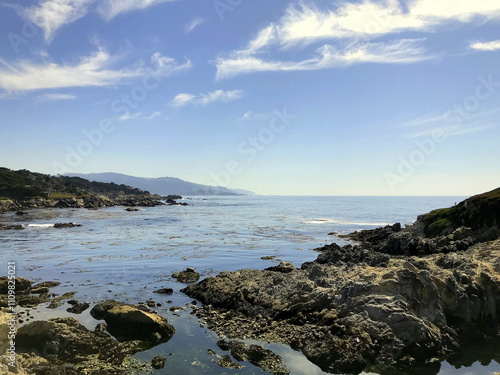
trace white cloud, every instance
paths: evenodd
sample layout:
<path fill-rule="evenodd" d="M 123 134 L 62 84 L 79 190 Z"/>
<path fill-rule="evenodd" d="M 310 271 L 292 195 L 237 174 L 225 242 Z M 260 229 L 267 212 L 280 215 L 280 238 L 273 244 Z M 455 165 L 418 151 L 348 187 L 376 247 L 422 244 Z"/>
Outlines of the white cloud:
<path fill-rule="evenodd" d="M 128 112 L 127 113 L 121 116 L 119 116 L 119 118 L 121 121 L 125 121 L 135 119 L 141 116 L 143 114 L 140 112 L 132 114 L 131 114 Z"/>
<path fill-rule="evenodd" d="M 477 50 L 484 51 L 493 51 L 500 50 L 500 40 L 494 40 L 496 41 L 484 42 L 474 42 L 470 44 L 470 48 Z"/>
<path fill-rule="evenodd" d="M 398 0 L 372 1 L 357 3 L 344 2 L 334 11 L 328 10 L 324 11 L 313 5 L 307 5 L 303 2 L 289 7 L 275 29 L 276 39 L 282 45 L 302 43 L 310 43 L 319 39 L 364 38 L 373 38 L 383 35 L 405 31 L 423 31 L 428 32 L 450 21 L 471 22 L 475 17 L 483 20 L 500 19 L 500 3 L 496 0 L 415 0 L 407 3 L 406 9 Z"/>
<path fill-rule="evenodd" d="M 161 115 L 161 112 L 155 111 L 150 115 L 148 116 L 143 114 L 142 112 L 132 113 L 134 114 L 129 113 L 129 112 L 119 117 L 120 120 L 123 121 L 131 120 L 135 119 L 150 120 L 155 118 Z"/>
<path fill-rule="evenodd" d="M 150 116 L 146 116 L 145 118 L 146 120 L 150 120 L 155 118 L 161 115 L 161 112 L 157 111 L 154 111 Z"/>
<path fill-rule="evenodd" d="M 68 100 L 73 100 L 77 98 L 77 96 L 72 94 L 63 94 L 51 93 L 53 94 L 49 94 L 39 95 L 35 97 L 35 100 L 40 103 L 41 102 L 53 101 Z"/>
<path fill-rule="evenodd" d="M 185 33 L 188 34 L 190 33 L 196 28 L 207 21 L 207 19 L 196 16 L 195 18 L 185 25 Z"/>
<path fill-rule="evenodd" d="M 131 11 L 145 9 L 149 7 L 164 3 L 176 1 L 177 0 L 105 0 L 98 9 L 102 16 L 107 20 L 109 20 L 122 13 L 126 13 Z"/>
<path fill-rule="evenodd" d="M 491 109 L 468 114 L 466 117 L 461 117 L 461 121 L 457 124 L 451 125 L 456 119 L 457 114 L 451 111 L 438 115 L 429 115 L 420 117 L 400 124 L 400 128 L 412 128 L 419 131 L 410 133 L 405 135 L 406 138 L 411 139 L 426 137 L 432 137 L 438 128 L 445 136 L 453 136 L 469 134 L 480 132 L 492 129 L 497 127 L 496 122 L 500 109 Z"/>
<path fill-rule="evenodd" d="M 244 93 L 242 90 L 235 90 L 229 91 L 218 90 L 204 94 L 195 95 L 184 93 L 178 94 L 170 103 L 170 105 L 179 108 L 186 105 L 191 103 L 194 104 L 206 105 L 217 102 L 223 102 L 225 103 L 236 100 L 242 97 Z"/>
<path fill-rule="evenodd" d="M 50 41 L 53 37 L 55 32 L 64 25 L 71 23 L 86 15 L 87 14 L 89 5 L 93 3 L 96 0 L 45 0 L 36 5 L 27 8 L 17 5 L 13 5 L 13 6 L 21 16 L 41 28 L 44 32 L 45 39 Z"/>
<path fill-rule="evenodd" d="M 439 129 L 440 133 L 444 136 L 456 136 L 477 133 L 489 130 L 496 128 L 496 125 L 491 124 L 485 125 L 478 125 L 472 126 L 469 124 L 458 126 L 445 126 L 426 130 L 410 135 L 406 138 L 412 139 L 426 137 L 434 137 L 437 129 Z"/>
<path fill-rule="evenodd" d="M 275 114 L 271 112 L 265 113 L 255 113 L 252 111 L 248 111 L 242 116 L 241 120 L 243 121 L 252 120 L 265 121 L 269 120 L 275 116 Z"/>
<path fill-rule="evenodd" d="M 302 1 L 289 6 L 280 20 L 263 28 L 244 47 L 216 60 L 218 79 L 256 71 L 299 70 L 322 69 L 340 65 L 368 62 L 393 63 L 409 63 L 426 60 L 436 56 L 430 56 L 422 46 L 417 47 L 406 38 L 390 43 L 368 43 L 369 41 L 385 36 L 408 31 L 421 32 L 434 32 L 452 22 L 483 22 L 489 20 L 500 20 L 500 0 L 416 0 L 408 2 L 405 7 L 399 0 L 366 0 L 362 2 L 342 2 L 333 10 L 322 10 L 313 4 Z M 327 40 L 331 41 L 311 58 L 297 62 L 284 61 L 271 57 L 279 51 L 281 55 L 293 47 L 303 47 Z M 340 45 L 333 48 L 332 42 Z"/>
<path fill-rule="evenodd" d="M 100 49 L 92 55 L 81 58 L 79 62 L 71 64 L 60 64 L 53 62 L 34 62 L 30 60 L 21 60 L 11 63 L 0 58 L 0 87 L 11 96 L 18 93 L 43 89 L 53 89 L 75 87 L 90 87 L 94 86 L 101 87 L 127 83 L 153 72 L 162 77 L 166 77 L 176 72 L 188 69 L 192 66 L 189 60 L 182 64 L 178 64 L 174 59 L 156 53 L 150 58 L 155 70 L 143 66 L 130 69 L 125 68 L 115 69 L 111 67 L 118 59 L 108 54 L 105 50 Z"/>
<path fill-rule="evenodd" d="M 181 107 L 193 101 L 197 96 L 195 95 L 185 93 L 181 93 L 176 96 L 170 103 L 171 106 L 177 107 Z"/>
<path fill-rule="evenodd" d="M 241 119 L 244 120 L 248 120 L 252 118 L 253 112 L 251 111 L 247 111 L 242 117 Z"/>
<path fill-rule="evenodd" d="M 176 62 L 176 60 L 170 57 L 161 55 L 161 53 L 157 52 L 152 55 L 151 60 L 152 64 L 156 67 L 157 73 L 164 77 L 168 76 L 175 73 L 192 68 L 192 64 L 190 60 L 186 60 L 185 64 L 180 64 Z"/>
<path fill-rule="evenodd" d="M 436 56 L 426 55 L 424 49 L 421 45 L 422 39 L 401 39 L 392 42 L 382 43 L 367 43 L 350 45 L 342 49 L 338 49 L 331 45 L 325 45 L 316 50 L 316 55 L 306 60 L 298 61 L 266 61 L 257 57 L 252 56 L 236 56 L 232 58 L 219 58 L 216 62 L 217 70 L 216 79 L 222 79 L 241 74 L 262 71 L 297 71 L 316 70 L 344 66 L 361 63 L 409 63 L 428 60 Z"/>

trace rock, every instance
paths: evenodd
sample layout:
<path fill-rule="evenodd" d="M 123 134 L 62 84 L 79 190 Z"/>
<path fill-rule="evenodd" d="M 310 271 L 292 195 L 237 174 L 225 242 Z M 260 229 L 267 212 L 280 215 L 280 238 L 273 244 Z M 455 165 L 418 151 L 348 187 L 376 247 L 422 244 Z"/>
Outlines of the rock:
<path fill-rule="evenodd" d="M 293 265 L 294 264 L 288 262 L 282 261 L 279 265 L 267 268 L 266 270 L 275 272 L 284 273 L 289 273 L 294 271 L 298 269 Z"/>
<path fill-rule="evenodd" d="M 24 228 L 24 226 L 22 225 L 8 225 L 0 224 L 0 230 L 23 230 Z"/>
<path fill-rule="evenodd" d="M 265 270 L 242 270 L 234 272 L 224 272 L 182 289 L 189 296 L 201 300 L 204 306 L 195 313 L 217 334 L 235 338 L 251 338 L 259 340 L 284 343 L 303 352 L 306 357 L 327 372 L 360 372 L 370 365 L 394 368 L 414 363 L 434 367 L 433 358 L 447 358 L 476 340 L 494 339 L 499 332 L 498 315 L 500 308 L 500 239 L 494 242 L 475 245 L 466 251 L 418 256 L 401 255 L 392 257 L 372 249 L 349 245 L 342 247 L 331 245 L 321 249 L 318 259 L 288 273 L 277 272 L 275 267 Z M 463 228 L 457 235 L 460 239 L 471 233 Z M 388 236 L 399 236 L 402 230 Z M 227 345 L 221 349 L 227 350 L 231 347 Z"/>
<path fill-rule="evenodd" d="M 40 287 L 42 288 L 33 288 L 31 291 L 32 294 L 44 294 L 49 293 L 49 288 L 45 287 Z"/>
<path fill-rule="evenodd" d="M 130 340 L 143 340 L 156 342 L 158 338 L 160 342 L 165 342 L 169 340 L 175 332 L 174 327 L 168 323 L 167 319 L 155 314 L 145 311 L 133 306 L 119 303 L 115 301 L 110 300 L 96 306 L 91 310 L 91 315 L 96 318 L 100 318 L 104 319 L 107 325 L 107 330 L 119 340 L 125 341 Z"/>
<path fill-rule="evenodd" d="M 193 283 L 199 280 L 200 276 L 192 267 L 189 267 L 184 271 L 172 274 L 172 277 L 176 279 L 178 281 L 184 283 Z"/>
<path fill-rule="evenodd" d="M 72 300 L 67 302 L 73 306 L 67 309 L 67 311 L 71 313 L 77 314 L 81 314 L 82 312 L 86 310 L 90 307 L 89 303 L 81 303 L 75 300 Z"/>
<path fill-rule="evenodd" d="M 32 290 L 31 289 L 32 286 L 30 281 L 22 277 L 17 277 L 15 280 L 15 288 L 16 294 L 19 293 L 28 293 Z M 8 287 L 9 285 L 9 281 L 7 277 L 3 276 L 4 277 L 0 277 L 0 294 L 7 294 L 9 289 Z"/>
<path fill-rule="evenodd" d="M 219 341 L 218 346 L 223 350 L 230 350 L 233 357 L 238 361 L 247 361 L 260 368 L 264 371 L 270 372 L 272 374 L 290 374 L 290 370 L 283 364 L 282 358 L 271 351 L 258 345 L 250 345 L 236 341 L 224 342 L 226 341 Z M 231 360 L 226 358 L 224 362 L 233 364 Z M 240 365 L 236 363 L 236 365 Z"/>
<path fill-rule="evenodd" d="M 151 363 L 153 368 L 158 370 L 159 369 L 163 369 L 167 360 L 165 357 L 160 356 L 156 356 L 152 359 Z"/>
<path fill-rule="evenodd" d="M 170 295 L 174 292 L 172 288 L 164 288 L 162 289 L 158 289 L 160 290 L 153 291 L 153 293 L 164 294 Z"/>
<path fill-rule="evenodd" d="M 4 354 L 9 347 L 9 342 L 8 338 L 10 331 L 11 333 L 9 321 L 13 321 L 12 320 L 14 316 L 5 312 L 0 311 L 0 337 L 2 338 L 0 341 L 0 354 Z"/>
<path fill-rule="evenodd" d="M 70 222 L 72 223 L 58 223 L 54 224 L 54 228 L 67 228 L 80 227 L 83 225 L 75 223 Z"/>
<path fill-rule="evenodd" d="M 19 328 L 16 339 L 16 349 L 19 359 L 18 365 L 28 374 L 34 373 L 43 375 L 56 374 L 65 375 L 82 373 L 109 375 L 114 374 L 131 375 L 136 373 L 135 369 L 142 368 L 143 364 L 137 365 L 129 356 L 138 351 L 137 347 L 123 346 L 107 335 L 89 331 L 74 318 L 55 318 L 48 321 L 35 321 Z M 36 357 L 31 352 L 38 353 Z"/>
<path fill-rule="evenodd" d="M 46 281 L 37 284 L 33 286 L 34 289 L 43 288 L 50 288 L 55 287 L 60 285 L 60 282 L 54 281 Z"/>
<path fill-rule="evenodd" d="M 19 216 L 27 215 L 27 213 L 22 211 L 17 211 L 15 214 Z"/>
<path fill-rule="evenodd" d="M 264 256 L 259 259 L 266 260 L 271 260 L 277 257 L 275 256 Z"/>
<path fill-rule="evenodd" d="M 130 212 L 137 212 L 140 210 L 136 208 L 134 208 L 129 207 L 125 209 L 125 211 Z"/>

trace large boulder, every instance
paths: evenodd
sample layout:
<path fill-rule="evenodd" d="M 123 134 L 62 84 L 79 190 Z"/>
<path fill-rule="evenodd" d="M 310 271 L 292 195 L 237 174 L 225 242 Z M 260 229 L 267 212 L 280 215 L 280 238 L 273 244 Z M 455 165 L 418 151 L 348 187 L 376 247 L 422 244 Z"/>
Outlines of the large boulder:
<path fill-rule="evenodd" d="M 95 317 L 105 319 L 108 331 L 119 340 L 123 341 L 130 340 L 145 340 L 155 343 L 168 341 L 174 335 L 175 331 L 174 327 L 164 318 L 156 314 L 134 306 L 124 304 L 110 300 L 97 305 L 92 309 L 91 314 Z"/>

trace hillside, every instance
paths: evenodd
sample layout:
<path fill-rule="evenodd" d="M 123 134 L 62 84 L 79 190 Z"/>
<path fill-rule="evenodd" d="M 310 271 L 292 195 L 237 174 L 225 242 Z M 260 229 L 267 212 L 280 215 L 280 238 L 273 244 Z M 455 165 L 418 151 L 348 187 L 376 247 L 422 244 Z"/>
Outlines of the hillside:
<path fill-rule="evenodd" d="M 77 197 L 82 197 L 87 195 L 96 194 L 105 195 L 111 197 L 115 197 L 121 195 L 149 195 L 149 192 L 122 184 L 96 182 L 92 182 L 79 177 L 59 176 L 57 177 L 25 170 L 14 171 L 3 167 L 0 170 L 0 198 L 10 198 L 16 200 L 21 200 L 35 198 L 55 199 Z"/>
<path fill-rule="evenodd" d="M 75 176 L 84 178 L 92 181 L 107 182 L 113 182 L 117 184 L 123 184 L 140 188 L 149 191 L 154 194 L 164 195 L 175 194 L 186 196 L 223 196 L 246 195 L 254 195 L 251 191 L 233 190 L 223 187 L 218 187 L 193 183 L 172 177 L 148 178 L 144 178 L 115 173 L 92 173 L 90 174 L 67 174 L 67 176 Z"/>
<path fill-rule="evenodd" d="M 424 224 L 424 234 L 429 237 L 449 234 L 461 226 L 469 227 L 476 231 L 483 229 L 485 230 L 500 226 L 500 187 L 489 192 L 473 196 L 450 208 L 437 209 L 418 217 L 418 221 Z"/>

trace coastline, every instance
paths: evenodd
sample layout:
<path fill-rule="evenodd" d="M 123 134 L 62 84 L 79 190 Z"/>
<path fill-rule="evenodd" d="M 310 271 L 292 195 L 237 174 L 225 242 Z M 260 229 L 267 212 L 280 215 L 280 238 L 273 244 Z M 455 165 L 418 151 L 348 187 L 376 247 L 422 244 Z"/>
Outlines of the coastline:
<path fill-rule="evenodd" d="M 251 271 L 250 274 L 254 272 L 257 277 L 261 277 L 260 273 L 271 274 L 273 278 L 272 280 L 276 280 L 282 277 L 287 279 L 285 280 L 291 280 L 296 279 L 305 283 L 300 283 L 299 287 L 294 290 L 296 293 L 304 291 L 300 287 L 310 285 L 315 289 L 319 284 L 323 292 L 328 288 L 328 282 L 335 281 L 334 272 L 333 273 L 334 268 L 331 268 L 334 264 L 339 266 L 337 274 L 344 272 L 348 275 L 350 271 L 355 271 L 357 266 L 361 267 L 363 277 L 367 277 L 364 266 L 368 270 L 380 266 L 389 258 L 395 268 L 397 273 L 404 268 L 404 263 L 397 261 L 398 257 L 407 257 L 407 255 L 383 254 L 380 256 L 374 256 L 381 252 L 377 251 L 371 251 L 366 248 L 362 248 L 363 252 L 350 251 L 342 252 L 332 245 L 328 245 L 323 249 L 317 249 L 320 253 L 317 260 L 313 262 L 310 266 L 306 265 L 304 266 L 304 270 L 288 265 L 284 264 L 280 266 L 279 261 L 275 260 L 273 262 L 277 262 L 278 266 L 268 267 L 267 271 Z M 260 313 L 253 316 L 241 315 L 237 309 L 227 310 L 229 311 L 223 311 L 212 303 L 212 307 L 207 306 L 211 303 L 206 303 L 200 308 L 199 302 L 203 299 L 199 298 L 197 305 L 185 306 L 180 305 L 181 309 L 177 311 L 180 312 L 182 316 L 192 316 L 188 313 L 192 311 L 201 317 L 200 318 L 203 325 L 203 319 L 208 324 L 213 332 L 218 332 L 218 328 L 215 323 L 218 315 L 223 316 L 218 318 L 220 322 L 230 326 L 236 322 L 242 327 L 246 329 L 250 335 L 253 333 L 251 326 L 246 323 L 247 319 L 251 321 L 254 328 L 258 326 L 258 331 L 264 330 L 269 331 L 264 341 L 273 341 L 271 336 L 276 335 L 281 331 L 277 330 L 273 334 L 273 326 L 278 326 L 287 327 L 294 331 L 284 332 L 284 336 L 291 338 L 298 338 L 298 342 L 288 343 L 297 348 L 301 345 L 300 330 L 310 326 L 308 321 L 309 317 L 307 308 L 300 307 L 298 311 L 302 312 L 303 317 L 299 317 L 296 321 L 291 322 L 286 320 L 290 318 L 285 315 L 276 320 L 272 317 L 271 321 L 269 321 L 269 317 L 266 317 L 264 325 L 264 319 L 257 316 L 260 315 L 265 318 L 265 314 Z M 253 289 L 256 282 L 251 280 L 246 280 L 242 277 L 241 282 L 242 289 L 235 290 L 235 293 L 230 293 L 236 302 L 242 293 L 247 303 L 247 299 L 252 299 L 251 293 L 248 295 L 248 291 L 252 292 Z M 318 268 L 321 270 L 325 269 L 324 280 L 322 280 L 306 277 L 305 279 L 302 271 L 310 272 L 309 267 L 313 268 Z M 273 301 L 278 299 L 282 300 L 283 305 L 292 303 L 294 299 L 287 295 L 288 290 L 282 287 L 283 297 L 276 294 L 269 293 Z M 163 312 L 171 309 L 166 305 L 160 309 L 154 308 L 152 310 L 158 310 L 159 315 L 167 317 L 170 320 L 175 318 L 176 311 L 167 312 L 167 314 Z M 401 233 L 406 233 L 404 230 L 393 233 L 395 231 L 390 231 L 386 228 L 382 228 L 381 230 L 375 230 L 371 232 L 360 231 L 360 233 L 385 233 L 389 236 L 397 234 L 401 237 Z M 262 285 L 258 294 L 266 295 L 266 284 L 267 276 L 262 276 L 262 281 L 257 282 L 258 286 Z M 314 295 L 308 295 L 315 293 L 311 291 L 309 294 L 303 292 L 303 298 L 306 300 L 314 301 Z M 311 332 L 321 334 L 321 329 L 324 329 L 330 321 L 328 319 L 321 326 L 319 330 L 311 329 Z M 426 366 L 437 366 L 443 357 L 436 355 L 433 363 Z M 208 314 L 207 311 L 215 315 L 213 322 L 203 315 Z M 134 216 L 123 213 L 119 213 L 120 217 L 132 218 Z M 196 285 L 200 285 L 210 279 L 210 276 L 198 284 L 192 284 L 194 289 Z M 238 274 L 242 274 L 246 272 L 242 271 L 231 272 L 230 275 Z M 464 235 L 469 232 L 458 231 L 455 235 Z M 437 253 L 429 256 L 437 257 L 441 257 L 442 255 L 439 251 Z M 429 261 L 431 265 L 435 265 L 438 260 L 434 259 Z M 274 293 L 277 293 L 276 289 L 277 287 L 272 281 L 274 289 L 270 290 Z M 156 302 L 161 302 L 162 300 L 158 297 L 153 297 Z M 456 238 L 449 241 L 463 241 L 465 238 L 460 239 Z M 228 208 L 220 206 L 221 212 L 224 212 Z M 353 344 L 360 344 L 356 341 L 356 337 L 353 337 Z M 409 258 L 414 257 L 418 259 L 422 258 L 422 256 L 409 256 Z M 116 300 L 123 301 L 123 297 L 118 296 Z M 90 310 L 96 305 L 94 303 L 90 303 Z M 298 316 L 297 311 L 293 312 L 292 313 L 295 317 Z M 205 272 L 201 272 L 203 277 L 208 276 Z M 219 359 L 217 356 L 213 358 L 217 363 Z M 410 368 L 416 368 L 417 364 L 411 365 Z M 120 210 L 111 210 L 118 214 Z M 176 288 L 174 286 L 174 298 L 177 293 L 175 292 Z M 78 213 L 77 209 L 72 215 Z M 163 211 L 160 207 L 158 212 Z M 224 286 L 232 287 L 230 284 Z M 367 243 L 361 246 L 366 247 Z M 455 253 L 455 250 L 448 253 Z M 304 322 L 299 321 L 305 318 Z M 92 330 L 94 327 L 87 327 Z M 318 337 L 314 339 L 318 342 Z M 402 366 L 400 362 L 397 366 Z M 56 212 L 65 212 L 63 211 L 53 211 Z M 86 233 L 84 232 L 74 232 L 77 233 Z M 173 324 L 177 327 L 174 320 Z M 188 242 L 191 242 L 195 239 L 192 239 Z M 179 290 L 182 284 L 179 284 Z M 328 273 L 332 270 L 332 274 Z M 188 310 L 183 310 L 184 307 Z M 72 211 L 69 209 L 68 213 Z M 450 245 L 448 242 L 446 246 Z M 296 276 L 297 273 L 301 275 Z M 369 292 L 374 295 L 377 294 Z M 90 297 L 94 299 L 95 301 L 95 297 Z M 173 308 L 175 306 L 169 305 Z M 63 322 L 57 322 L 59 323 L 63 324 Z M 357 337 L 361 340 L 363 338 Z M 102 212 L 105 213 L 106 209 Z M 64 234 L 65 231 L 60 233 Z M 385 265 L 380 268 L 386 267 Z M 88 299 L 85 301 L 90 302 Z M 355 267 L 352 269 L 349 267 Z M 399 279 L 399 273 L 397 276 Z M 72 277 L 70 280 L 74 280 Z M 245 293 L 245 287 L 247 291 Z M 337 333 L 340 335 L 340 331 Z M 90 215 L 91 211 L 88 212 Z M 344 267 L 343 269 L 340 265 Z M 410 362 L 412 361 L 408 358 Z"/>

